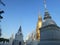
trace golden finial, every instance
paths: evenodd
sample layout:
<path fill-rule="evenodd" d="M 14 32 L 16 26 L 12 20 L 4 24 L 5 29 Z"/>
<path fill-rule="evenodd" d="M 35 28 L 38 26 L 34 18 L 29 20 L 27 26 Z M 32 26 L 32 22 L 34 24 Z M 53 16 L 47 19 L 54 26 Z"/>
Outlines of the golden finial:
<path fill-rule="evenodd" d="M 38 15 L 38 19 L 42 19 L 42 17 L 39 9 Z"/>

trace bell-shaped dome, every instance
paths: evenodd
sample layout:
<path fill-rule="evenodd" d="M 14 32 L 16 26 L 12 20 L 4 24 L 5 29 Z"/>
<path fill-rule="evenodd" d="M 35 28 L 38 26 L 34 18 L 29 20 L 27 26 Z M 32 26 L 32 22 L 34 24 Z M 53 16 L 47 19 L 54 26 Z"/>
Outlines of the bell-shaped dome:
<path fill-rule="evenodd" d="M 48 11 L 45 11 L 44 18 L 44 22 L 42 23 L 42 27 L 53 24 L 54 25 L 56 25 L 56 23 L 52 20 L 50 15 Z"/>
<path fill-rule="evenodd" d="M 47 19 L 43 21 L 45 22 L 42 23 L 42 27 L 47 26 L 52 24 L 55 25 L 57 24 L 51 19 Z"/>

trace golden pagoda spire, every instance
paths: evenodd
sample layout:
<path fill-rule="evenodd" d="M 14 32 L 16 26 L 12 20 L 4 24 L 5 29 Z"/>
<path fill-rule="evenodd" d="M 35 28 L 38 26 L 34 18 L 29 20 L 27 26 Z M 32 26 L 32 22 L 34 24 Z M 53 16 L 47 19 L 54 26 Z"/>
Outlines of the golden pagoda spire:
<path fill-rule="evenodd" d="M 40 40 L 40 32 L 39 28 L 43 27 L 42 26 L 42 17 L 40 13 L 40 11 L 38 15 L 38 20 L 36 30 L 36 39 L 39 40 Z"/>

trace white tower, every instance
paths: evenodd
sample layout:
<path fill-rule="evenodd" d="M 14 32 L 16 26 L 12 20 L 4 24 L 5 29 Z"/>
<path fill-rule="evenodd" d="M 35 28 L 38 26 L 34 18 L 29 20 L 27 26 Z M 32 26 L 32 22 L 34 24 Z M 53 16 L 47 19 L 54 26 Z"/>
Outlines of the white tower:
<path fill-rule="evenodd" d="M 21 26 L 20 27 L 18 31 L 15 36 L 15 38 L 12 45 L 24 45 L 23 36 Z"/>
<path fill-rule="evenodd" d="M 9 40 L 9 45 L 12 45 L 12 43 L 14 39 L 14 36 L 13 33 Z"/>

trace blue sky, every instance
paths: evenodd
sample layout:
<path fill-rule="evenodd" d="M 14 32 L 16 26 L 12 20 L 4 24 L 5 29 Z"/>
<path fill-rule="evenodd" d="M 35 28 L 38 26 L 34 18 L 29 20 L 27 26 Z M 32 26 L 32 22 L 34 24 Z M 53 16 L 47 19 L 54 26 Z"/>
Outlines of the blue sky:
<path fill-rule="evenodd" d="M 22 30 L 24 37 L 25 38 L 28 33 L 31 32 L 36 29 L 36 25 L 38 20 L 38 16 L 39 10 L 43 19 L 44 15 L 44 7 L 43 0 L 1 0 L 7 5 L 5 7 L 1 5 L 0 4 L 0 9 L 4 10 L 5 12 L 5 13 L 1 15 L 5 18 L 2 19 L 2 24 L 1 22 L 2 27 L 1 25 L 2 31 L 2 35 L 3 37 L 7 37 L 7 38 L 11 37 L 11 36 L 12 33 L 16 34 L 21 24 L 22 28 Z M 59 27 L 60 25 L 60 19 L 59 21 L 60 17 L 60 0 L 48 0 L 46 1 L 47 3 L 47 7 L 49 12 L 52 17 L 52 19 L 56 22 Z"/>

